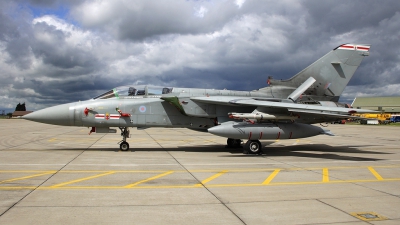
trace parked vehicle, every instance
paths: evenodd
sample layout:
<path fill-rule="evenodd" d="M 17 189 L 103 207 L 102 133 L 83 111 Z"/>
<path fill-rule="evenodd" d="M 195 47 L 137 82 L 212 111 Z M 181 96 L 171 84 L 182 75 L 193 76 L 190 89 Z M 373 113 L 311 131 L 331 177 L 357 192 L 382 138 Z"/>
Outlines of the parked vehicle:
<path fill-rule="evenodd" d="M 345 124 L 346 122 L 346 120 L 339 120 L 332 122 L 332 124 Z"/>
<path fill-rule="evenodd" d="M 392 115 L 390 118 L 390 122 L 393 123 L 400 122 L 400 115 Z"/>

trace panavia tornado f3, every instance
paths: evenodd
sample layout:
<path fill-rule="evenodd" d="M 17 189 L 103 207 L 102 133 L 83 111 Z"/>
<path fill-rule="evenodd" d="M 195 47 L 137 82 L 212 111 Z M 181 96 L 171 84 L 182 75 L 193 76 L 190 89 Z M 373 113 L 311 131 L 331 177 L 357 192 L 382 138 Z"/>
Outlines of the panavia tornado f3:
<path fill-rule="evenodd" d="M 353 109 L 337 102 L 341 94 L 365 56 L 369 55 L 370 45 L 344 44 L 337 47 L 288 80 L 280 80 L 268 79 L 269 86 L 254 91 L 243 91 L 166 87 L 137 86 L 137 85 L 117 87 L 89 100 L 54 106 L 34 112 L 23 117 L 25 119 L 48 124 L 67 126 L 83 126 L 91 128 L 90 133 L 116 133 L 116 127 L 121 130 L 122 139 L 119 143 L 121 150 L 126 151 L 130 149 L 127 140 L 130 136 L 129 128 L 134 127 L 142 129 L 152 127 L 177 127 L 203 131 L 227 138 L 227 147 L 240 147 L 243 139 L 245 140 L 244 153 L 251 154 L 262 154 L 262 145 L 260 140 L 293 139 L 309 137 L 321 134 L 333 135 L 328 130 L 311 124 L 334 121 L 340 119 L 352 118 L 354 113 L 370 113 L 370 110 Z"/>

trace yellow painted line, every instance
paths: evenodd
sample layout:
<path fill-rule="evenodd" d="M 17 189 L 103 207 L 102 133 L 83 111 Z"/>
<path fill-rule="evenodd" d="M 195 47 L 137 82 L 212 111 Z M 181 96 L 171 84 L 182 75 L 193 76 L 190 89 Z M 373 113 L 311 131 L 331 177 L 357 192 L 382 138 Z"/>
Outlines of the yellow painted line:
<path fill-rule="evenodd" d="M 205 185 L 208 187 L 238 187 L 259 186 L 276 186 L 297 185 L 306 185 L 321 184 L 330 185 L 328 184 L 345 183 L 349 183 L 376 182 L 383 182 L 400 181 L 400 178 L 392 178 L 394 179 L 375 180 L 377 179 L 371 180 L 338 180 L 327 182 L 316 181 L 302 182 L 284 182 L 270 183 L 269 185 L 265 185 L 257 183 L 242 184 L 221 184 Z"/>
<path fill-rule="evenodd" d="M 264 172 L 273 171 L 277 168 L 259 168 L 261 169 L 256 168 L 252 169 L 253 168 L 243 169 L 230 169 L 226 169 L 229 173 L 236 172 Z M 111 172 L 118 173 L 161 173 L 168 172 L 165 170 L 114 170 Z M 55 171 L 37 170 L 0 170 L 0 173 L 36 173 L 53 172 Z M 100 170 L 62 170 L 57 173 L 101 173 L 110 172 L 112 171 Z M 325 168 L 319 167 L 310 167 L 306 168 L 280 168 L 281 171 L 293 171 L 314 170 L 320 170 Z M 352 169 L 361 169 L 370 168 L 367 166 L 357 166 L 349 167 L 344 166 L 340 167 L 326 167 L 329 169 L 341 170 Z M 213 172 L 217 173 L 221 171 L 221 169 L 204 169 L 200 170 L 189 170 L 190 173 L 200 173 Z M 372 168 L 399 168 L 400 165 L 380 165 L 382 166 L 377 165 Z M 173 170 L 174 173 L 186 173 L 189 171 L 183 170 Z"/>
<path fill-rule="evenodd" d="M 56 140 L 56 138 L 53 138 L 48 140 L 50 142 L 52 142 Z"/>
<path fill-rule="evenodd" d="M 109 175 L 114 173 L 116 172 L 112 171 L 110 172 L 104 173 L 92 176 L 79 179 L 66 182 L 58 184 L 51 186 L 51 188 L 55 188 L 70 184 L 71 184 L 83 181 L 92 179 L 103 176 Z"/>
<path fill-rule="evenodd" d="M 375 176 L 377 180 L 383 180 L 383 179 L 380 174 L 376 172 L 376 170 L 372 167 L 368 167 L 369 171 Z"/>
<path fill-rule="evenodd" d="M 130 188 L 146 182 L 157 179 L 170 174 L 174 172 L 175 171 L 170 171 L 163 173 L 149 178 L 147 179 L 136 182 L 135 183 L 124 186 L 126 188 Z"/>
<path fill-rule="evenodd" d="M 271 183 L 268 185 L 264 185 L 261 183 L 237 184 L 222 184 L 204 185 L 207 187 L 223 188 L 226 187 L 240 187 L 263 186 L 274 186 L 297 185 L 312 185 L 321 184 L 328 185 L 333 184 L 361 182 L 389 182 L 400 181 L 400 178 L 389 179 L 379 180 L 375 179 L 371 180 L 341 180 L 326 182 L 317 181 L 311 182 L 289 182 Z M 165 186 L 159 185 L 161 186 L 134 186 L 130 188 L 123 186 L 65 186 L 57 187 L 57 189 L 66 189 L 64 190 L 72 189 L 70 190 L 77 189 L 160 189 L 183 188 L 199 188 L 203 186 L 189 185 L 163 185 Z M 42 186 L 38 187 L 34 186 L 0 186 L 0 190 L 28 189 L 34 189 L 45 190 L 56 189 L 52 186 Z"/>
<path fill-rule="evenodd" d="M 196 186 L 200 187 L 209 182 L 228 172 L 227 170 L 224 170 L 220 172 L 200 182 L 202 183 L 198 184 L 193 185 Z"/>
<path fill-rule="evenodd" d="M 271 173 L 268 177 L 262 184 L 264 185 L 268 185 L 275 177 L 280 171 L 280 169 L 275 169 L 274 172 Z"/>
<path fill-rule="evenodd" d="M 54 173 L 58 171 L 49 171 L 33 170 L 11 170 L 7 171 L 0 171 L 0 173 Z"/>
<path fill-rule="evenodd" d="M 160 173 L 167 172 L 164 170 L 131 170 L 125 170 L 119 171 L 115 170 L 111 171 L 97 170 L 90 171 L 90 170 L 87 171 L 83 170 L 81 171 L 61 171 L 59 172 L 66 173 L 102 173 L 106 172 L 123 173 Z M 185 171 L 173 171 L 176 172 L 187 172 Z"/>
<path fill-rule="evenodd" d="M 329 173 L 328 168 L 323 168 L 323 175 L 322 182 L 329 182 Z"/>
<path fill-rule="evenodd" d="M 11 182 L 14 181 L 27 179 L 40 176 L 51 174 L 55 173 L 55 171 L 50 171 L 52 172 L 47 172 L 33 175 L 27 176 L 16 178 L 0 181 L 0 184 L 5 183 Z"/>

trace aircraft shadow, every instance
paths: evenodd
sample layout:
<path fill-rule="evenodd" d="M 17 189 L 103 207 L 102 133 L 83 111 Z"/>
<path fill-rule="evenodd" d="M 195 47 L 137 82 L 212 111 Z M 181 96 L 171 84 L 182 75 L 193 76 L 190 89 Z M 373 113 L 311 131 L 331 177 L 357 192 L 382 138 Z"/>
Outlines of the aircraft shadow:
<path fill-rule="evenodd" d="M 360 147 L 367 147 L 366 145 L 360 146 L 353 145 L 351 146 L 332 146 L 324 144 L 304 144 L 306 145 L 284 146 L 268 146 L 263 148 L 264 153 L 260 156 L 274 157 L 279 156 L 290 156 L 295 157 L 314 158 L 327 159 L 338 160 L 361 161 L 378 161 L 383 159 L 368 157 L 362 157 L 362 155 L 378 155 L 393 154 L 391 153 L 372 151 L 368 151 L 357 149 Z M 343 155 L 340 153 L 346 153 L 357 154 L 360 156 L 353 156 Z M 240 157 L 240 155 L 227 156 L 225 157 Z M 249 156 L 249 155 L 241 155 L 244 156 Z M 373 144 L 368 146 L 374 146 Z M 251 157 L 255 155 L 250 155 Z"/>
<path fill-rule="evenodd" d="M 270 157 L 289 156 L 296 157 L 313 158 L 337 160 L 360 161 L 378 161 L 383 159 L 367 157 L 362 157 L 362 155 L 380 155 L 393 154 L 391 153 L 372 151 L 368 151 L 357 149 L 360 147 L 370 147 L 376 145 L 367 145 L 359 146 L 355 145 L 347 146 L 332 146 L 324 144 L 303 144 L 305 145 L 283 146 L 267 146 L 263 148 L 264 153 L 260 155 L 243 154 L 243 148 L 228 148 L 222 145 L 213 145 L 191 146 L 179 146 L 176 148 L 131 148 L 128 152 L 152 151 L 156 152 L 158 151 L 181 152 L 202 152 L 204 153 L 211 152 L 232 153 L 229 155 L 218 156 L 220 157 Z M 78 148 L 64 148 L 58 150 L 64 150 L 109 151 L 120 152 L 119 148 L 98 148 L 94 149 Z M 358 156 L 341 155 L 340 153 L 348 153 L 357 154 Z"/>

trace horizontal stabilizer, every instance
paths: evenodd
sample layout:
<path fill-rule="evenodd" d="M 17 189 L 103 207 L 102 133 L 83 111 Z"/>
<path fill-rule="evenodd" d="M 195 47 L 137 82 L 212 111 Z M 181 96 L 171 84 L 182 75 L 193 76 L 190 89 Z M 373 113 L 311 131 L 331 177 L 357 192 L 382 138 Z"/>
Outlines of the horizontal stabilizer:
<path fill-rule="evenodd" d="M 323 132 L 320 134 L 324 134 L 330 136 L 336 136 L 329 130 L 327 130 L 323 129 Z"/>

